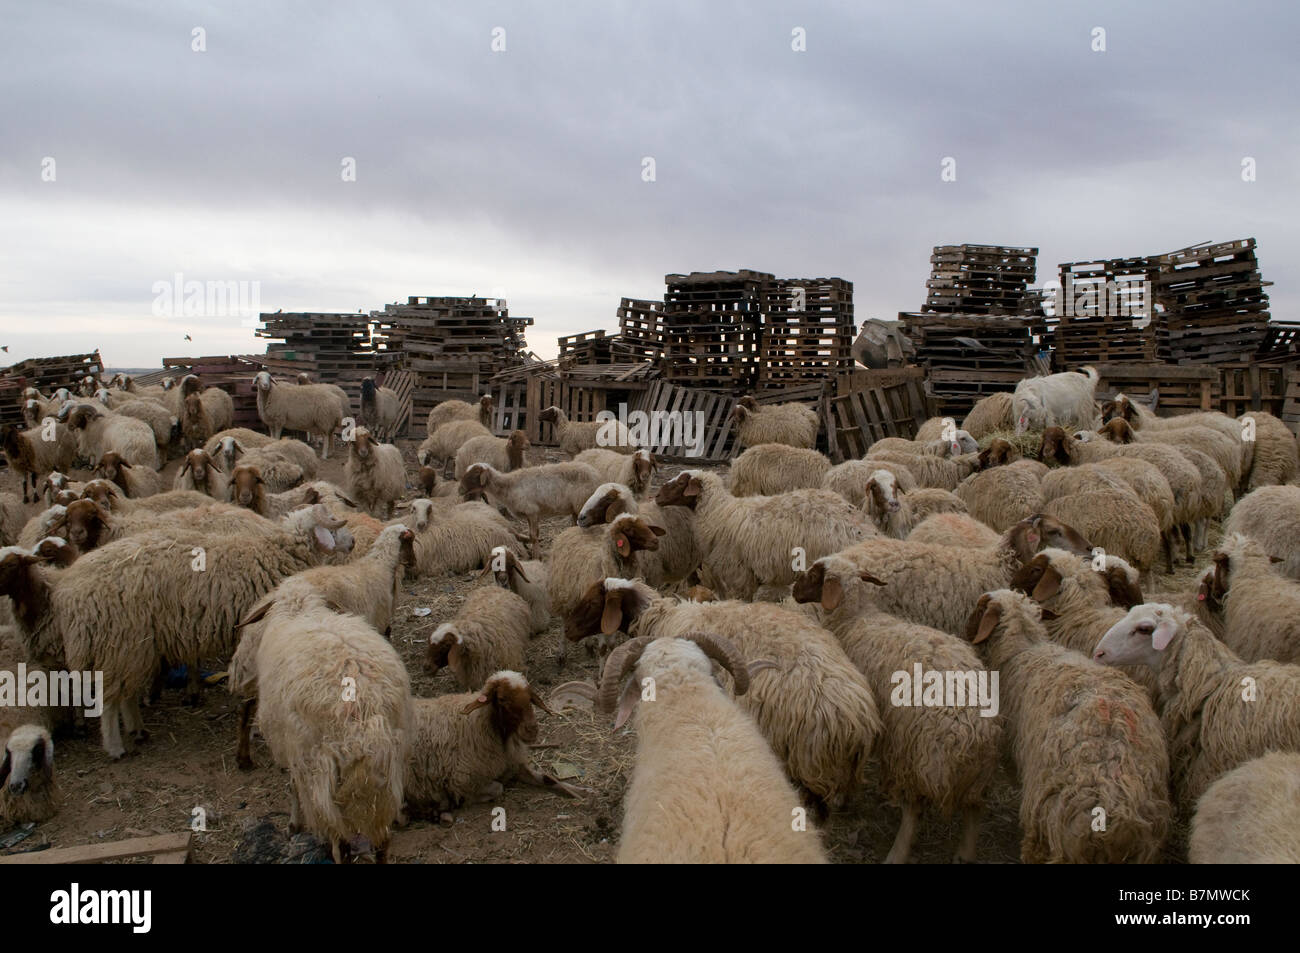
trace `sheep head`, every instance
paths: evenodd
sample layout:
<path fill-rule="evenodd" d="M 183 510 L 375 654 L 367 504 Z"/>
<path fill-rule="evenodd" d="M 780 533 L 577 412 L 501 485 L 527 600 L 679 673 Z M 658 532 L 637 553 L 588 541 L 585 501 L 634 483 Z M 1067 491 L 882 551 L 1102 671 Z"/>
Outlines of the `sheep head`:
<path fill-rule="evenodd" d="M 589 635 L 600 634 L 610 635 L 627 628 L 649 604 L 653 595 L 642 591 L 641 585 L 631 581 L 611 577 L 593 582 L 569 613 L 565 621 L 565 635 L 568 640 L 576 642 Z"/>
<path fill-rule="evenodd" d="M 526 583 L 530 581 L 516 555 L 504 546 L 497 546 L 492 551 L 487 567 L 494 573 L 494 580 L 501 587 L 517 592 L 517 582 L 521 580 Z"/>
<path fill-rule="evenodd" d="M 120 454 L 114 451 L 107 451 L 102 455 L 93 472 L 95 476 L 105 479 L 115 484 L 123 490 L 127 491 L 125 471 L 131 469 L 131 464 L 122 458 Z"/>
<path fill-rule="evenodd" d="M 1047 463 L 1053 461 L 1062 466 L 1067 466 L 1071 463 L 1070 450 L 1073 446 L 1074 441 L 1061 427 L 1052 426 L 1044 429 L 1038 453 L 1038 459 L 1042 462 Z"/>
<path fill-rule="evenodd" d="M 583 528 L 610 522 L 618 514 L 635 511 L 635 505 L 626 487 L 616 483 L 605 483 L 598 487 L 588 499 L 580 511 L 577 524 Z"/>
<path fill-rule="evenodd" d="M 399 564 L 405 567 L 415 568 L 417 562 L 414 547 L 415 532 L 403 525 L 398 537 L 399 543 Z"/>
<path fill-rule="evenodd" d="M 982 471 L 1011 463 L 1021 458 L 1021 453 L 1013 444 L 1002 438 L 994 438 L 988 447 L 980 451 L 978 455 L 978 469 Z"/>
<path fill-rule="evenodd" d="M 1123 417 L 1116 417 L 1103 425 L 1097 432 L 1112 442 L 1119 444 L 1130 444 L 1136 440 L 1132 427 Z"/>
<path fill-rule="evenodd" d="M 1104 634 L 1094 650 L 1093 659 L 1106 665 L 1145 664 L 1154 669 L 1159 669 L 1173 640 L 1186 631 L 1191 622 L 1190 615 L 1167 604 L 1141 604 L 1130 609 L 1127 615 Z"/>
<path fill-rule="evenodd" d="M 24 724 L 15 729 L 5 741 L 3 759 L 0 763 L 0 783 L 6 786 L 11 796 L 20 797 L 29 791 L 50 786 L 54 783 L 53 770 L 53 743 L 48 729 L 35 724 Z"/>
<path fill-rule="evenodd" d="M 1003 608 L 1000 602 L 995 600 L 989 592 L 981 595 L 974 610 L 968 618 L 964 634 L 965 639 L 972 644 L 979 644 L 987 640 L 996 628 L 1001 619 Z"/>
<path fill-rule="evenodd" d="M 123 495 L 116 485 L 107 480 L 98 479 L 87 482 L 83 488 L 81 495 L 83 499 L 92 500 L 110 511 L 117 509 L 121 506 Z"/>
<path fill-rule="evenodd" d="M 83 430 L 93 421 L 102 417 L 103 413 L 92 405 L 84 404 L 72 404 L 68 403 L 59 409 L 58 420 L 65 420 L 68 427 L 74 430 Z"/>
<path fill-rule="evenodd" d="M 510 471 L 525 467 L 524 453 L 531 445 L 524 430 L 514 430 L 507 439 L 506 450 Z"/>
<path fill-rule="evenodd" d="M 538 415 L 538 421 L 548 423 L 555 423 L 558 419 L 558 417 L 561 412 L 559 408 L 555 406 L 550 406 L 541 411 Z"/>
<path fill-rule="evenodd" d="M 262 515 L 266 513 L 266 505 L 264 481 L 258 466 L 249 464 L 235 467 L 228 488 L 228 500 L 236 505 L 252 510 Z"/>
<path fill-rule="evenodd" d="M 647 670 L 653 670 L 671 658 L 680 659 L 691 657 L 701 675 L 713 677 L 712 661 L 732 675 L 735 695 L 744 695 L 748 690 L 752 672 L 775 665 L 769 662 L 746 666 L 743 655 L 730 641 L 718 634 L 698 632 L 691 632 L 676 638 L 655 639 L 647 636 L 632 639 L 614 649 L 606 660 L 596 700 L 596 710 L 607 714 L 616 710 L 615 731 L 625 723 L 641 696 L 640 680 L 632 677 L 643 656 L 647 656 Z M 683 649 L 682 642 L 691 644 L 694 649 Z"/>
<path fill-rule="evenodd" d="M 842 603 L 844 595 L 844 587 L 840 572 L 834 571 L 828 572 L 827 560 L 823 559 L 817 561 L 806 570 L 798 574 L 792 586 L 792 595 L 796 602 L 803 603 L 819 602 L 824 611 L 831 612 L 838 608 Z M 852 569 L 853 573 L 864 582 L 883 587 L 886 583 L 868 571 Z M 846 567 L 834 567 L 841 570 Z"/>
<path fill-rule="evenodd" d="M 72 564 L 76 559 L 79 553 L 76 547 L 69 544 L 67 540 L 57 536 L 46 536 L 38 541 L 31 551 L 36 556 L 43 561 L 62 568 Z"/>
<path fill-rule="evenodd" d="M 254 387 L 259 391 L 266 393 L 270 391 L 274 385 L 272 375 L 266 371 L 259 371 L 253 378 Z"/>
<path fill-rule="evenodd" d="M 703 483 L 699 471 L 688 470 L 682 472 L 662 486 L 655 499 L 656 503 L 661 506 L 670 505 L 686 506 L 693 509 L 697 505 L 699 497 L 703 491 Z"/>
<path fill-rule="evenodd" d="M 1029 595 L 1035 602 L 1042 603 L 1056 595 L 1059 591 L 1063 578 L 1058 569 L 1052 565 L 1050 555 L 1045 553 L 1038 553 L 1014 573 L 1009 583 L 1009 588 Z"/>
<path fill-rule="evenodd" d="M 642 488 L 648 487 L 657 465 L 650 451 L 643 449 L 638 449 L 632 456 L 634 479 L 637 488 Z"/>
<path fill-rule="evenodd" d="M 475 463 L 467 468 L 460 481 L 460 490 L 463 496 L 473 492 L 486 489 L 494 471 L 490 465 L 482 463 Z"/>
<path fill-rule="evenodd" d="M 193 449 L 185 456 L 180 475 L 188 472 L 192 473 L 195 486 L 209 487 L 209 470 L 217 469 L 208 453 L 202 449 Z"/>
<path fill-rule="evenodd" d="M 181 391 L 183 397 L 199 393 L 202 388 L 201 382 L 198 376 L 193 374 L 187 374 L 182 379 L 180 383 Z"/>
<path fill-rule="evenodd" d="M 368 463 L 371 459 L 378 444 L 370 430 L 364 427 L 358 427 L 354 429 L 350 452 L 353 459 Z"/>
<path fill-rule="evenodd" d="M 756 411 L 757 405 L 752 409 L 743 403 L 738 403 L 732 408 L 728 419 L 738 424 L 742 424 L 750 415 Z M 752 398 L 746 398 L 745 399 L 752 400 Z"/>
<path fill-rule="evenodd" d="M 620 514 L 609 525 L 608 534 L 614 545 L 617 558 L 625 564 L 634 560 L 636 552 L 645 550 L 654 551 L 659 549 L 658 537 L 666 534 L 663 528 L 649 524 L 644 518 L 631 514 Z"/>
<path fill-rule="evenodd" d="M 313 383 L 310 373 L 300 371 L 296 377 L 296 383 L 299 385 L 308 385 Z"/>
<path fill-rule="evenodd" d="M 875 509 L 882 514 L 889 512 L 896 512 L 900 510 L 901 504 L 896 480 L 893 473 L 887 470 L 880 469 L 872 472 L 866 484 L 865 493 L 870 499 Z"/>
<path fill-rule="evenodd" d="M 444 623 L 436 628 L 427 641 L 425 664 L 426 671 L 434 676 L 445 666 L 451 665 L 454 672 L 458 672 L 464 651 L 458 648 L 460 639 L 454 623 Z M 456 650 L 456 659 L 453 665 L 451 657 L 452 650 Z"/>
<path fill-rule="evenodd" d="M 469 715 L 482 707 L 490 707 L 490 716 L 494 728 L 503 743 L 507 743 L 514 737 L 525 743 L 534 743 L 539 735 L 533 705 L 550 714 L 554 713 L 531 687 L 523 676 L 513 671 L 503 670 L 493 674 L 473 700 L 462 709 L 462 714 Z"/>
<path fill-rule="evenodd" d="M 1198 585 L 1196 600 L 1205 603 L 1211 611 L 1217 612 L 1222 609 L 1222 601 L 1226 594 L 1226 587 L 1219 581 L 1217 564 L 1207 569 L 1200 579 Z"/>
<path fill-rule="evenodd" d="M 412 501 L 410 509 L 416 531 L 423 531 L 429 524 L 433 509 L 433 505 L 432 501 L 425 499 L 419 499 Z"/>
<path fill-rule="evenodd" d="M 432 496 L 435 492 L 439 481 L 438 472 L 436 469 L 427 465 L 422 465 L 419 470 L 418 481 L 420 488 L 426 496 Z"/>
<path fill-rule="evenodd" d="M 81 499 L 69 504 L 62 515 L 51 524 L 48 530 L 49 534 L 65 534 L 69 543 L 82 553 L 98 547 L 106 528 L 111 522 L 110 512 L 92 499 Z"/>

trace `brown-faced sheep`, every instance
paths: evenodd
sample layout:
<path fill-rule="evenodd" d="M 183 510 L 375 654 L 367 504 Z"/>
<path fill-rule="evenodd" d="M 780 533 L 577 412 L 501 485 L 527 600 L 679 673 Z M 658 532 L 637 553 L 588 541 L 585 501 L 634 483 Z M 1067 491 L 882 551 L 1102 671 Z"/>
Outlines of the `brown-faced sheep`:
<path fill-rule="evenodd" d="M 587 422 L 570 421 L 566 413 L 558 406 L 551 406 L 541 411 L 538 418 L 541 422 L 553 424 L 554 436 L 561 452 L 574 456 L 585 450 L 601 448 L 622 454 L 632 454 L 638 448 L 625 424 L 609 415 Z"/>
<path fill-rule="evenodd" d="M 866 486 L 873 472 L 880 469 L 888 470 L 894 477 L 899 491 L 905 493 L 917 488 L 917 481 L 905 464 L 877 459 L 873 460 L 850 460 L 832 467 L 827 473 L 821 485 L 823 489 L 828 489 L 838 493 L 854 506 L 863 506 Z"/>
<path fill-rule="evenodd" d="M 492 584 L 473 589 L 453 619 L 439 625 L 427 639 L 426 669 L 434 675 L 444 667 L 449 667 L 458 686 L 464 691 L 482 684 L 494 673 L 502 669 L 520 670 L 524 667 L 524 655 L 530 636 L 531 609 L 524 599 L 512 592 Z"/>
<path fill-rule="evenodd" d="M 474 463 L 486 463 L 503 472 L 509 472 L 526 467 L 525 452 L 531 445 L 524 431 L 515 429 L 507 439 L 488 435 L 481 435 L 473 437 L 460 446 L 455 455 L 455 476 L 457 480 L 463 477 L 465 470 Z"/>
<path fill-rule="evenodd" d="M 210 455 L 204 449 L 195 449 L 187 453 L 173 483 L 173 490 L 193 490 L 218 500 L 228 498 L 228 476 L 213 461 Z"/>
<path fill-rule="evenodd" d="M 966 505 L 949 491 L 930 488 L 923 488 L 904 493 L 900 492 L 893 474 L 886 470 L 878 470 L 873 472 L 868 482 L 865 508 L 880 533 L 898 539 L 906 539 L 913 529 L 929 516 L 936 513 L 967 513 Z"/>
<path fill-rule="evenodd" d="M 586 463 L 594 468 L 603 483 L 616 483 L 628 488 L 636 500 L 644 499 L 649 490 L 657 464 L 651 452 L 642 448 L 629 455 L 601 448 L 583 451 L 574 457 L 574 462 Z"/>
<path fill-rule="evenodd" d="M 128 499 L 137 499 L 154 495 L 162 491 L 161 480 L 155 470 L 134 466 L 115 451 L 107 451 L 99 459 L 93 472 L 94 477 L 104 479 L 118 487 Z"/>
<path fill-rule="evenodd" d="M 402 496 L 406 487 L 406 473 L 400 450 L 394 444 L 380 444 L 367 428 L 359 427 L 354 431 L 348 458 L 344 469 L 347 493 L 366 511 L 386 519 L 391 518 L 395 504 Z"/>

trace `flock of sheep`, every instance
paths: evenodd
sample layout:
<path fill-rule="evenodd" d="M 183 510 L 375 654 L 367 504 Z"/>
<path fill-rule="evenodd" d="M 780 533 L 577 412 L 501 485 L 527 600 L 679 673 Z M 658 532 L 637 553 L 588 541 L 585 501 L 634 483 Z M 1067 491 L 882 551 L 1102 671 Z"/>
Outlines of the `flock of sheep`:
<path fill-rule="evenodd" d="M 532 768 L 537 713 L 586 706 L 636 730 L 617 855 L 621 862 L 825 862 L 819 822 L 849 803 L 873 771 L 903 816 L 887 861 L 906 862 L 926 813 L 961 818 L 955 859 L 975 862 L 987 794 L 1004 758 L 1019 783 L 1021 858 L 1028 862 L 1151 862 L 1170 852 L 1177 822 L 1190 822 L 1191 861 L 1300 861 L 1300 457 L 1295 436 L 1270 414 L 1158 416 L 1123 394 L 1098 404 L 1093 370 L 1034 378 L 980 401 L 964 421 L 928 420 L 914 440 L 884 438 L 861 459 L 834 465 L 815 449 L 819 421 L 808 407 L 740 401 L 732 415 L 741 452 L 727 472 L 690 468 L 656 484 L 657 461 L 617 424 L 570 422 L 558 407 L 542 411 L 568 461 L 529 465 L 525 434 L 493 435 L 491 401 L 442 403 L 430 413 L 412 474 L 392 436 L 398 397 L 367 379 L 358 422 L 341 388 L 255 376 L 259 415 L 268 433 L 233 427 L 230 396 L 189 376 L 171 387 L 141 388 L 128 378 L 23 396 L 24 429 L 5 428 L 0 444 L 22 493 L 0 496 L 0 671 L 103 672 L 102 748 L 115 759 L 146 738 L 140 704 L 157 696 L 166 670 L 188 665 L 190 699 L 200 695 L 199 661 L 221 659 L 239 703 L 238 765 L 252 768 L 254 725 L 289 778 L 291 826 L 320 836 L 338 860 L 386 856 L 393 828 L 412 815 L 444 816 L 517 780 L 580 799 L 592 793 Z M 46 819 L 59 807 L 52 743 L 68 712 L 0 707 L 0 821 Z M 482 578 L 453 616 L 436 620 L 425 648 L 428 671 L 448 670 L 461 692 L 418 699 L 389 636 L 403 578 L 475 572 Z M 599 659 L 598 679 L 568 681 L 543 698 L 526 673 L 529 642 L 550 632 L 561 667 L 577 642 Z M 1187 591 L 1157 592 L 1157 573 L 1202 560 L 1206 570 Z M 317 478 L 319 463 L 340 435 L 348 448 L 342 487 Z M 170 490 L 158 478 L 170 454 L 184 457 Z M 570 519 L 543 553 L 542 520 Z M 79 463 L 93 469 L 84 483 L 66 476 Z"/>

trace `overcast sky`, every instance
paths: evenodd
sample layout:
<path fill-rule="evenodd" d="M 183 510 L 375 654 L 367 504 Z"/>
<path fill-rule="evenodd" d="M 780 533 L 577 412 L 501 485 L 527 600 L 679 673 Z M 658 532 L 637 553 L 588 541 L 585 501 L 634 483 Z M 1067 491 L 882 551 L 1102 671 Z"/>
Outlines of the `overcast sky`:
<path fill-rule="evenodd" d="M 110 366 L 156 366 L 163 356 L 262 352 L 246 318 L 154 315 L 157 282 L 257 281 L 262 310 L 368 311 L 412 294 L 506 296 L 512 314 L 534 316 L 530 348 L 553 357 L 557 335 L 614 326 L 619 297 L 661 297 L 664 273 L 749 267 L 791 277 L 839 276 L 854 281 L 857 320 L 920 308 L 932 245 L 965 242 L 1040 246 L 1039 283 L 1062 261 L 1158 253 L 1202 241 L 1256 236 L 1276 318 L 1295 318 L 1300 243 L 1295 226 L 1300 159 L 1295 111 L 1297 6 L 1254 2 L 793 3 L 548 3 L 88 2 L 6 4 L 0 35 L 0 329 L 7 361 L 100 348 Z M 943 158 L 956 159 L 956 182 L 940 181 Z M 1243 157 L 1255 159 L 1257 181 L 1242 181 Z M 342 181 L 344 157 L 355 158 L 356 181 Z M 1094 27 L 1105 28 L 1105 52 L 1094 52 Z M 643 157 L 654 157 L 654 181 L 643 181 Z M 807 50 L 791 49 L 801 27 Z"/>

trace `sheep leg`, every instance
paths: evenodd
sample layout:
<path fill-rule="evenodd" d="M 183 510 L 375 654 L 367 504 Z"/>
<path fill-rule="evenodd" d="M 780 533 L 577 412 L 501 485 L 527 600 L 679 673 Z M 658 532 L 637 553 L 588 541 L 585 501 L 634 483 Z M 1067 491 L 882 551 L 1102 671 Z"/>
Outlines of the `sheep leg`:
<path fill-rule="evenodd" d="M 586 795 L 596 793 L 591 789 L 569 785 L 546 773 L 537 773 L 528 764 L 522 764 L 516 769 L 514 777 L 523 783 L 542 788 L 555 789 L 571 797 L 580 799 Z"/>
<path fill-rule="evenodd" d="M 904 807 L 899 829 L 892 846 L 884 862 L 888 864 L 902 864 L 907 862 L 915 836 L 920 815 L 920 806 L 914 801 L 909 801 Z"/>
<path fill-rule="evenodd" d="M 251 723 L 256 710 L 257 698 L 244 699 L 240 706 L 238 729 L 237 758 L 238 767 L 242 770 L 252 770 L 255 766 L 251 754 Z"/>
<path fill-rule="evenodd" d="M 528 520 L 530 541 L 529 548 L 531 558 L 535 559 L 539 558 L 538 550 L 540 545 L 540 539 L 539 518 L 535 515 L 529 515 Z"/>
<path fill-rule="evenodd" d="M 104 702 L 101 717 L 101 733 L 102 745 L 109 757 L 115 760 L 122 758 L 126 753 L 126 749 L 123 743 L 119 713 L 119 702 Z"/>
<path fill-rule="evenodd" d="M 137 698 L 132 697 L 124 700 L 121 704 L 124 727 L 134 742 L 142 743 L 148 740 L 149 734 L 143 725 L 142 716 Z"/>
<path fill-rule="evenodd" d="M 1174 569 L 1174 535 L 1175 529 L 1172 527 L 1163 534 L 1162 539 L 1166 562 L 1166 572 L 1173 575 Z"/>
<path fill-rule="evenodd" d="M 559 634 L 558 647 L 556 655 L 557 667 L 561 669 L 565 667 L 567 651 L 567 639 L 562 629 Z"/>
<path fill-rule="evenodd" d="M 290 791 L 290 812 L 288 830 L 291 836 L 302 831 L 301 818 L 301 811 L 298 796 L 295 788 L 291 782 Z"/>
<path fill-rule="evenodd" d="M 1186 558 L 1187 565 L 1193 564 L 1195 560 L 1194 549 L 1194 544 L 1191 523 L 1183 523 L 1179 528 L 1185 542 Z"/>
<path fill-rule="evenodd" d="M 962 827 L 961 836 L 955 860 L 959 863 L 974 863 L 976 859 L 976 850 L 981 814 L 979 805 L 971 805 L 964 808 L 962 812 Z"/>
<path fill-rule="evenodd" d="M 169 664 L 164 660 L 160 660 L 158 670 L 155 674 L 152 681 L 148 697 L 148 704 L 152 706 L 159 702 L 164 685 L 165 678 L 169 670 Z"/>
<path fill-rule="evenodd" d="M 202 688 L 200 668 L 197 662 L 187 665 L 187 692 L 185 704 L 190 707 L 198 707 L 202 701 Z"/>

